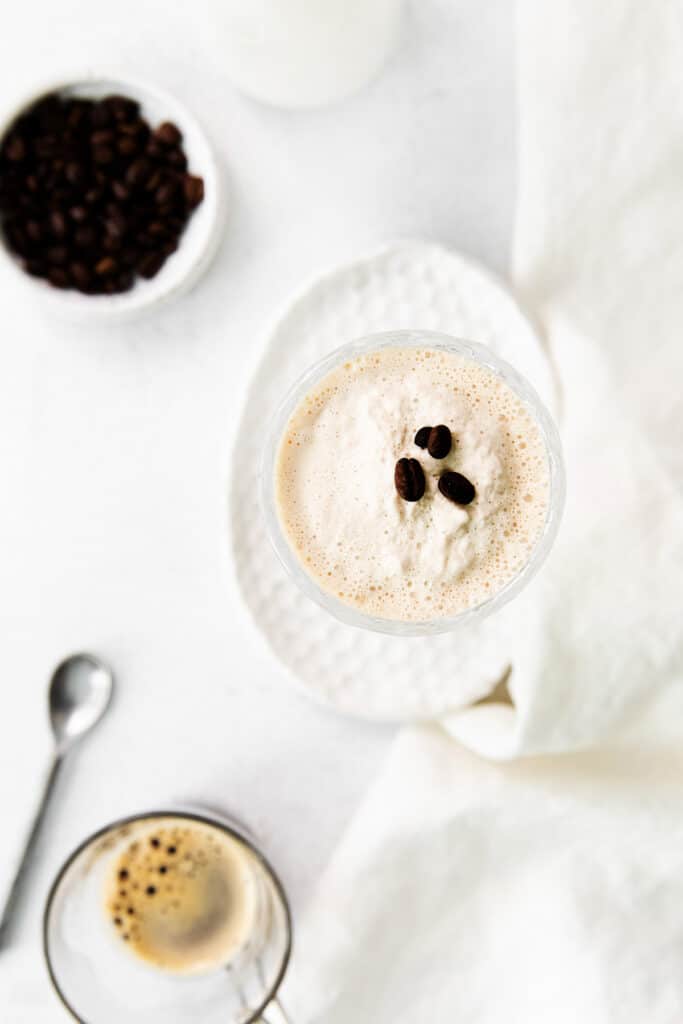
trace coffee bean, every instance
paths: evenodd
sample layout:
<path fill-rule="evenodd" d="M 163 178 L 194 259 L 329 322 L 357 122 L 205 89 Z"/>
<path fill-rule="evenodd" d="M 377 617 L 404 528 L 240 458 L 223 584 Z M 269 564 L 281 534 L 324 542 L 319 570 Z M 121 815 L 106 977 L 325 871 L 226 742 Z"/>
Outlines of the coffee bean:
<path fill-rule="evenodd" d="M 121 250 L 123 243 L 122 239 L 107 233 L 101 242 L 101 246 L 104 251 L 109 254 L 117 253 Z"/>
<path fill-rule="evenodd" d="M 119 274 L 116 279 L 116 290 L 119 292 L 124 292 L 130 290 L 133 286 L 135 282 L 135 276 L 133 272 L 129 271 L 126 271 Z"/>
<path fill-rule="evenodd" d="M 114 150 L 109 146 L 101 145 L 94 147 L 92 152 L 93 160 L 96 164 L 105 165 L 112 163 L 114 159 Z"/>
<path fill-rule="evenodd" d="M 115 273 L 117 269 L 116 261 L 111 256 L 106 256 L 100 260 L 95 266 L 95 273 L 101 277 L 106 277 Z"/>
<path fill-rule="evenodd" d="M 139 105 L 136 101 L 132 100 L 127 97 L 115 94 L 107 97 L 103 102 L 111 114 L 114 120 L 118 122 L 128 122 L 139 115 Z"/>
<path fill-rule="evenodd" d="M 72 220 L 79 224 L 87 220 L 89 215 L 88 210 L 85 206 L 79 204 L 71 207 L 69 211 L 69 214 Z"/>
<path fill-rule="evenodd" d="M 165 153 L 164 145 L 152 138 L 148 142 L 146 148 L 146 154 L 153 159 L 159 159 L 164 157 Z"/>
<path fill-rule="evenodd" d="M 201 203 L 204 197 L 204 183 L 202 178 L 190 175 L 185 175 L 183 181 L 183 186 L 185 198 L 188 206 L 192 209 Z"/>
<path fill-rule="evenodd" d="M 187 158 L 181 149 L 177 148 L 174 148 L 169 150 L 166 156 L 166 163 L 178 171 L 186 171 L 188 165 Z"/>
<path fill-rule="evenodd" d="M 473 485 L 466 477 L 459 473 L 452 471 L 447 471 L 440 476 L 438 486 L 441 493 L 447 498 L 457 504 L 464 506 L 470 504 L 474 499 L 476 495 L 476 491 Z"/>
<path fill-rule="evenodd" d="M 150 252 L 141 258 L 137 265 L 138 272 L 144 279 L 149 279 L 155 276 L 162 267 L 165 260 L 164 255 L 157 252 Z"/>
<path fill-rule="evenodd" d="M 27 259 L 23 265 L 25 270 L 30 276 L 41 277 L 45 277 L 47 272 L 47 265 L 42 259 Z"/>
<path fill-rule="evenodd" d="M 145 187 L 148 192 L 155 192 L 161 184 L 163 179 L 161 170 L 158 169 L 152 172 L 145 184 Z"/>
<path fill-rule="evenodd" d="M 72 278 L 77 287 L 82 290 L 86 288 L 90 285 L 92 279 L 92 275 L 89 269 L 84 263 L 75 261 L 69 265 L 69 270 Z"/>
<path fill-rule="evenodd" d="M 131 192 L 127 185 L 121 181 L 117 180 L 112 183 L 111 188 L 112 192 L 117 199 L 124 202 L 130 198 Z"/>
<path fill-rule="evenodd" d="M 85 224 L 78 227 L 74 233 L 74 241 L 77 247 L 82 248 L 90 248 L 94 246 L 97 240 L 97 233 L 92 225 Z"/>
<path fill-rule="evenodd" d="M 422 449 L 426 449 L 429 441 L 430 432 L 432 428 L 429 426 L 424 426 L 419 429 L 416 434 L 414 440 L 415 444 Z"/>
<path fill-rule="evenodd" d="M 72 101 L 71 107 L 68 118 L 68 123 L 71 128 L 82 130 L 82 128 L 87 122 L 89 117 L 91 106 L 91 101 L 83 99 L 84 100 L 76 100 Z"/>
<path fill-rule="evenodd" d="M 65 166 L 64 171 L 64 175 L 67 181 L 73 185 L 79 185 L 84 181 L 85 175 L 85 170 L 83 165 L 78 161 L 69 161 Z"/>
<path fill-rule="evenodd" d="M 112 117 L 108 108 L 104 102 L 100 101 L 94 103 L 90 110 L 90 123 L 95 128 L 102 128 L 108 126 L 112 121 Z"/>
<path fill-rule="evenodd" d="M 410 502 L 420 501 L 425 492 L 425 479 L 421 465 L 416 459 L 406 458 L 400 458 L 396 464 L 394 474 L 395 487 L 400 497 L 404 500 Z"/>
<path fill-rule="evenodd" d="M 70 285 L 70 279 L 65 269 L 61 267 L 50 267 L 47 273 L 47 280 L 54 286 L 61 289 L 67 289 Z"/>
<path fill-rule="evenodd" d="M 449 454 L 452 444 L 452 437 L 450 429 L 444 425 L 439 425 L 432 428 L 429 435 L 427 447 L 429 454 L 435 459 L 443 459 Z"/>
<path fill-rule="evenodd" d="M 25 226 L 25 230 L 28 237 L 31 241 L 37 243 L 41 241 L 43 237 L 43 230 L 39 222 L 35 220 L 28 220 Z"/>
<path fill-rule="evenodd" d="M 138 120 L 127 123 L 118 123 L 116 127 L 119 134 L 138 138 L 145 137 L 149 135 L 149 130 L 147 126 L 144 122 Z"/>
<path fill-rule="evenodd" d="M 17 135 L 8 140 L 4 148 L 4 155 L 10 162 L 15 163 L 21 162 L 25 160 L 27 153 L 26 145 L 23 139 Z"/>
<path fill-rule="evenodd" d="M 161 184 L 154 194 L 155 202 L 160 206 L 170 203 L 174 198 L 178 191 L 178 186 L 176 182 L 168 181 L 167 183 Z"/>
<path fill-rule="evenodd" d="M 67 221 L 64 213 L 60 210 L 53 210 L 50 214 L 49 220 L 52 233 L 56 238 L 60 239 L 64 238 L 67 232 Z"/>
<path fill-rule="evenodd" d="M 137 159 L 128 167 L 125 178 L 126 182 L 130 185 L 135 186 L 139 186 L 146 182 L 150 175 L 152 169 L 149 161 L 142 157 Z"/>
<path fill-rule="evenodd" d="M 84 195 L 84 201 L 88 206 L 93 206 L 100 202 L 103 196 L 103 192 L 101 187 L 94 187 L 87 190 Z"/>
<path fill-rule="evenodd" d="M 46 250 L 46 256 L 49 263 L 52 264 L 61 266 L 67 262 L 69 253 L 67 247 L 64 245 L 56 245 L 54 246 L 49 246 Z"/>
<path fill-rule="evenodd" d="M 90 142 L 93 147 L 104 146 L 111 146 L 115 139 L 115 132 L 111 129 L 98 129 L 93 132 L 90 137 Z"/>
<path fill-rule="evenodd" d="M 126 137 L 117 140 L 116 146 L 117 150 L 120 155 L 129 157 L 135 154 L 139 151 L 139 146 L 134 138 Z"/>
<path fill-rule="evenodd" d="M 105 229 L 108 236 L 120 239 L 125 235 L 127 228 L 127 222 L 125 217 L 119 209 L 113 210 L 105 221 Z"/>
<path fill-rule="evenodd" d="M 155 140 L 167 146 L 173 146 L 178 144 L 182 141 L 182 136 L 176 125 L 171 122 L 164 122 L 157 127 L 153 134 Z"/>
<path fill-rule="evenodd" d="M 22 256 L 28 256 L 32 246 L 24 229 L 20 224 L 16 223 L 10 225 L 7 229 L 7 238 L 15 252 Z"/>

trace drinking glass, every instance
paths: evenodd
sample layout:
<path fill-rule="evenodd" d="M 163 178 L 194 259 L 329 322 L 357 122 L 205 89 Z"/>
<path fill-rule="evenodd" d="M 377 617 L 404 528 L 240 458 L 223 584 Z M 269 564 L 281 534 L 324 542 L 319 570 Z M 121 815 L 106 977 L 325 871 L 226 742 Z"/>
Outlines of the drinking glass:
<path fill-rule="evenodd" d="M 65 1007 L 80 1024 L 214 1024 L 288 1024 L 288 1019 L 276 996 L 290 958 L 292 934 L 291 917 L 286 895 L 275 871 L 245 832 L 218 814 L 181 810 L 146 812 L 109 824 L 84 840 L 62 866 L 50 890 L 44 915 L 44 950 L 51 982 Z M 176 827 L 197 822 L 237 842 L 246 858 L 255 894 L 255 911 L 251 933 L 222 967 L 195 974 L 175 974 L 150 966 L 134 955 L 113 932 L 104 897 L 106 882 L 117 857 L 136 837 L 148 836 L 152 828 Z"/>
<path fill-rule="evenodd" d="M 553 420 L 536 391 L 512 366 L 484 346 L 434 331 L 398 330 L 370 335 L 337 349 L 313 365 L 292 387 L 275 413 L 266 438 L 261 467 L 261 496 L 267 531 L 275 551 L 288 574 L 306 595 L 342 622 L 378 632 L 401 636 L 431 635 L 460 629 L 497 610 L 514 597 L 537 573 L 551 549 L 558 531 L 565 500 L 565 478 L 560 438 Z M 369 615 L 345 603 L 321 588 L 305 570 L 292 548 L 279 519 L 275 494 L 275 469 L 280 443 L 291 415 L 305 396 L 318 382 L 339 365 L 368 353 L 394 347 L 402 347 L 444 351 L 458 355 L 484 368 L 502 380 L 521 401 L 531 414 L 544 441 L 548 468 L 549 496 L 544 526 L 528 559 L 508 581 L 485 601 L 454 615 L 438 617 L 419 622 L 398 620 Z"/>

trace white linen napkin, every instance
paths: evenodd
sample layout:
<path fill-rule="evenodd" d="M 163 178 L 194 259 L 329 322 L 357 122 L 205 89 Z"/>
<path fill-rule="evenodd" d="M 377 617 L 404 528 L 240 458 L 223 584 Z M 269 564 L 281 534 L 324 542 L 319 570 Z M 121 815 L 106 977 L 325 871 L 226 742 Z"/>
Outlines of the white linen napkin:
<path fill-rule="evenodd" d="M 448 717 L 441 725 L 404 732 L 326 873 L 301 932 L 290 996 L 302 1020 L 330 1024 L 421 1024 L 425 1022 L 551 1024 L 679 1024 L 683 1017 L 683 846 L 683 759 L 675 748 L 683 733 L 683 451 L 681 446 L 683 357 L 683 227 L 681 121 L 683 110 L 683 8 L 674 0 L 651 5 L 632 0 L 559 0 L 551 6 L 519 0 L 520 189 L 515 254 L 515 281 L 546 332 L 563 391 L 563 426 L 569 493 L 565 524 L 547 567 L 515 605 L 516 634 L 510 641 L 509 702 L 494 699 Z M 456 740 L 497 761 L 532 754 L 521 762 L 490 764 L 461 749 Z"/>

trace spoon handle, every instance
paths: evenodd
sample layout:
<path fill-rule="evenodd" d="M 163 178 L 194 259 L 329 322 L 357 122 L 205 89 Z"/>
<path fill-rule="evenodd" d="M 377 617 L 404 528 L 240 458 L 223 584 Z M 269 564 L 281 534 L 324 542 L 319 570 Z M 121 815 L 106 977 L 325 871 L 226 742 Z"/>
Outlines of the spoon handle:
<path fill-rule="evenodd" d="M 23 886 L 26 879 L 46 811 L 62 761 L 62 755 L 56 752 L 53 756 L 39 805 L 32 822 L 25 844 L 24 850 L 6 898 L 0 921 L 0 950 L 8 945 L 11 937 L 11 928 L 17 907 L 19 903 Z"/>

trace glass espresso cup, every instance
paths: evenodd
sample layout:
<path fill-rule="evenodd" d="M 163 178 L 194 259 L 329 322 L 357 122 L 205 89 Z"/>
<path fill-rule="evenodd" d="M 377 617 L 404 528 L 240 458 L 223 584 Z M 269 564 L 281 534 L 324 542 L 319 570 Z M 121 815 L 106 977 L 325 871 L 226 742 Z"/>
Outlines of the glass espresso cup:
<path fill-rule="evenodd" d="M 217 814 L 170 810 L 145 813 L 114 822 L 87 838 L 65 861 L 50 890 L 44 916 L 44 950 L 51 981 L 64 1006 L 81 1024 L 233 1024 L 288 1024 L 276 995 L 287 968 L 291 949 L 291 915 L 281 882 L 267 860 L 243 832 Z"/>

